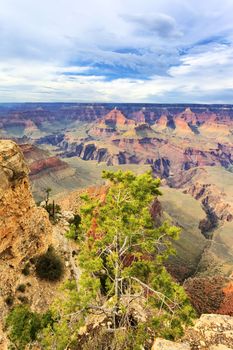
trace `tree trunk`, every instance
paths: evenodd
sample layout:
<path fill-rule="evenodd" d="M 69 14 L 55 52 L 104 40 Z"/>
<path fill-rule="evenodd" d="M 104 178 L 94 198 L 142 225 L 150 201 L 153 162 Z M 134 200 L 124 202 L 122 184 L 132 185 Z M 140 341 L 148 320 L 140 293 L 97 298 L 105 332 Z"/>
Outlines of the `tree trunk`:
<path fill-rule="evenodd" d="M 55 203 L 53 199 L 52 213 L 53 220 L 55 220 Z"/>
<path fill-rule="evenodd" d="M 120 281 L 121 275 L 120 256 L 120 248 L 119 237 L 119 233 L 117 233 L 116 238 L 116 253 L 115 272 L 115 294 L 116 302 L 113 311 L 113 325 L 114 329 L 118 328 L 119 326 L 119 318 L 120 300 L 121 294 Z"/>

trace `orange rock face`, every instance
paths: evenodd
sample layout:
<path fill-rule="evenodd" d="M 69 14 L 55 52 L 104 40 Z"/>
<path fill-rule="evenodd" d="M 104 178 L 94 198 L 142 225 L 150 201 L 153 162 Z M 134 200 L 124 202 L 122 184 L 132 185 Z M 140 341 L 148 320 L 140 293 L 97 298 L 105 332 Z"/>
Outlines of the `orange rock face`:
<path fill-rule="evenodd" d="M 55 171 L 67 168 L 69 166 L 64 162 L 59 159 L 60 158 L 54 157 L 50 157 L 46 159 L 42 159 L 38 161 L 33 162 L 30 166 L 30 176 L 33 178 L 34 175 L 38 175 L 39 174 L 43 171 L 48 171 L 53 170 Z"/>
<path fill-rule="evenodd" d="M 192 134 L 192 131 L 189 126 L 185 119 L 180 116 L 177 116 L 175 119 L 175 121 L 176 131 L 185 133 L 186 134 Z"/>
<path fill-rule="evenodd" d="M 167 124 L 168 120 L 166 115 L 162 115 L 156 123 L 156 126 L 161 129 L 165 129 L 167 126 Z"/>
<path fill-rule="evenodd" d="M 145 123 L 145 115 L 143 110 L 139 110 L 141 111 L 133 112 L 132 115 L 134 120 L 138 123 Z"/>
<path fill-rule="evenodd" d="M 121 125 L 130 124 L 134 125 L 135 123 L 132 119 L 132 121 L 126 118 L 122 112 L 117 109 L 114 109 L 106 115 L 103 119 L 105 122 L 107 124 L 112 122 L 113 123 L 116 125 Z"/>
<path fill-rule="evenodd" d="M 31 194 L 28 176 L 29 171 L 19 147 L 14 142 L 6 140 L 7 141 L 0 141 L 0 231 L 0 287 L 1 291 L 0 302 L 0 320 L 5 310 L 4 298 L 11 294 L 20 279 L 22 275 L 22 269 L 27 261 L 34 256 L 43 252 L 47 249 L 51 237 L 52 227 L 49 221 L 47 212 L 42 208 L 36 206 Z"/>
<path fill-rule="evenodd" d="M 184 120 L 189 123 L 196 124 L 197 120 L 196 114 L 193 112 L 192 112 L 191 108 L 186 108 L 184 112 L 180 114 L 182 115 L 181 116 L 185 119 Z"/>
<path fill-rule="evenodd" d="M 109 137 L 118 135 L 120 130 L 124 130 L 130 127 L 136 126 L 136 122 L 135 121 L 131 119 L 127 119 L 122 112 L 116 109 L 115 109 L 111 111 L 105 116 L 97 122 L 95 126 L 91 128 L 92 129 L 88 132 L 92 135 L 98 136 Z M 141 119 L 143 118 L 138 118 Z"/>

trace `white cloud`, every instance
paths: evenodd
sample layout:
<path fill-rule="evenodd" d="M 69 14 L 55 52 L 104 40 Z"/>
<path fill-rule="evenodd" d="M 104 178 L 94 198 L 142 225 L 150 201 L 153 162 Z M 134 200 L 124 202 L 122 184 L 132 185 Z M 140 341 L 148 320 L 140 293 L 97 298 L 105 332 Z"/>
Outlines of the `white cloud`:
<path fill-rule="evenodd" d="M 229 92 L 233 90 L 233 81 L 230 67 L 226 64 L 230 56 L 228 50 L 224 59 L 224 48 L 221 52 L 218 47 L 219 57 L 222 64 L 218 72 L 216 72 L 216 61 L 212 60 L 212 65 L 208 65 L 205 72 L 207 62 L 211 53 L 206 54 L 205 60 L 203 54 L 186 56 L 181 66 L 170 68 L 170 75 L 165 77 L 157 76 L 152 76 L 149 80 L 133 79 L 116 79 L 112 81 L 106 81 L 104 76 L 69 75 L 69 73 L 76 72 L 84 72 L 90 67 L 62 67 L 58 65 L 43 64 L 32 62 L 28 63 L 20 62 L 6 62 L 0 65 L 1 97 L 2 101 L 81 101 L 85 102 L 96 101 L 110 102 L 115 101 L 124 102 L 167 102 L 167 97 L 172 102 L 224 102 L 224 91 L 227 98 L 227 102 L 231 102 Z"/>
<path fill-rule="evenodd" d="M 218 0 L 188 0 L 148 0 L 144 3 L 140 0 L 84 0 L 42 0 L 38 1 L 24 0 L 2 0 L 0 18 L 0 101 L 86 101 L 173 102 L 194 102 L 204 101 L 215 102 L 217 95 L 222 102 L 231 102 L 233 59 L 233 31 L 232 20 L 233 2 L 229 0 L 221 0 L 221 7 Z"/>

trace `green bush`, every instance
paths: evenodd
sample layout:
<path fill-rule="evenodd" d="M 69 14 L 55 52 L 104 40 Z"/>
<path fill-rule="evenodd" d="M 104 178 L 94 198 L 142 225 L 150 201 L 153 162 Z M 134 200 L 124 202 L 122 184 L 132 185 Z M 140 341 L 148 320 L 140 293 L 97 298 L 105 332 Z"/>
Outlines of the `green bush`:
<path fill-rule="evenodd" d="M 17 287 L 17 291 L 24 293 L 26 289 L 26 285 L 25 284 L 21 284 Z"/>
<path fill-rule="evenodd" d="M 27 344 L 35 340 L 37 336 L 38 331 L 41 329 L 41 325 L 40 316 L 36 313 L 31 312 L 28 306 L 22 305 L 18 305 L 11 311 L 7 317 L 6 322 L 6 326 L 9 332 L 9 338 L 14 345 L 20 350 L 24 350 Z"/>
<path fill-rule="evenodd" d="M 23 304 L 29 304 L 29 301 L 27 297 L 22 295 L 20 295 L 19 297 L 18 295 L 18 300 Z"/>
<path fill-rule="evenodd" d="M 80 215 L 76 214 L 75 214 L 73 218 L 69 220 L 70 225 L 70 229 L 69 230 L 66 234 L 66 236 L 69 240 L 70 239 L 76 240 L 78 237 L 79 228 L 81 224 L 81 219 Z"/>
<path fill-rule="evenodd" d="M 37 275 L 40 279 L 44 279 L 50 281 L 55 281 L 59 280 L 62 276 L 64 272 L 64 266 L 61 258 L 58 256 L 53 248 L 49 248 L 47 252 L 44 254 L 38 257 L 35 265 L 36 269 L 36 273 Z"/>
<path fill-rule="evenodd" d="M 70 224 L 74 224 L 77 229 L 78 229 L 81 223 L 81 216 L 78 214 L 74 214 L 74 217 L 71 219 L 69 221 Z"/>
<path fill-rule="evenodd" d="M 56 223 L 58 219 L 58 214 L 62 213 L 61 212 L 61 208 L 58 204 L 50 203 L 48 204 L 44 207 L 47 211 L 48 212 L 50 221 L 53 221 L 51 222 Z"/>
<path fill-rule="evenodd" d="M 54 319 L 52 312 L 49 310 L 43 314 L 41 318 L 41 324 L 42 328 L 47 328 L 45 327 L 50 326 L 52 329 L 54 324 L 54 323 L 58 320 Z"/>
<path fill-rule="evenodd" d="M 22 270 L 22 274 L 25 274 L 23 275 L 28 276 L 30 273 L 30 264 L 27 262 Z"/>
<path fill-rule="evenodd" d="M 8 295 L 5 299 L 5 303 L 9 306 L 12 306 L 14 301 L 14 297 L 12 295 Z"/>
<path fill-rule="evenodd" d="M 65 237 L 69 239 L 76 240 L 78 235 L 77 234 L 77 230 L 74 224 L 71 224 L 69 229 L 70 230 L 66 232 Z"/>

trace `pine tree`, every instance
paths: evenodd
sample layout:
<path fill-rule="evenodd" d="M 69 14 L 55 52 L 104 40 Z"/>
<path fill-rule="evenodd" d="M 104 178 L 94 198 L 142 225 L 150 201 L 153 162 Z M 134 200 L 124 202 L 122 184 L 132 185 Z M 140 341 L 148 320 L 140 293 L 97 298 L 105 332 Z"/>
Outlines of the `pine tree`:
<path fill-rule="evenodd" d="M 182 334 L 184 326 L 190 323 L 194 314 L 183 288 L 175 283 L 164 267 L 164 262 L 174 251 L 172 244 L 173 240 L 178 239 L 180 230 L 176 227 L 164 222 L 161 226 L 151 213 L 151 206 L 156 197 L 162 194 L 159 189 L 160 180 L 153 178 L 150 172 L 137 176 L 131 172 L 111 172 L 107 171 L 103 173 L 103 177 L 108 182 L 105 199 L 91 198 L 86 195 L 82 197 L 84 204 L 81 209 L 81 222 L 77 244 L 81 250 L 77 260 L 81 271 L 77 289 L 75 284 L 69 284 L 66 289 L 66 295 L 64 303 L 59 302 L 57 312 L 62 315 L 61 328 L 70 329 L 70 344 L 76 339 L 79 328 L 84 325 L 88 316 L 93 314 L 104 313 L 108 321 L 107 333 L 111 333 L 112 348 L 139 349 L 143 346 L 150 348 L 150 340 L 159 335 L 174 340 Z M 145 320 L 140 319 L 136 309 L 130 306 L 135 303 L 144 309 Z M 52 338 L 56 342 L 56 333 L 60 333 L 58 324 Z"/>

